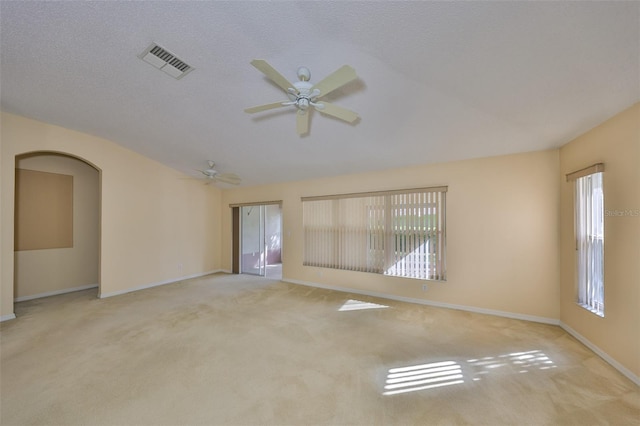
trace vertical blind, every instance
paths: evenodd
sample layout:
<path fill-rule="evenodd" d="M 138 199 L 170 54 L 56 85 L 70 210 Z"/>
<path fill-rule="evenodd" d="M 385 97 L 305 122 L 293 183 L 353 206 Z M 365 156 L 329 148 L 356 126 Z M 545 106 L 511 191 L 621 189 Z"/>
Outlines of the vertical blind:
<path fill-rule="evenodd" d="M 435 280 L 446 280 L 445 248 L 446 238 L 445 215 L 445 203 L 446 187 L 407 190 L 303 198 L 304 256 L 304 265 L 376 273 L 395 276 Z"/>
<path fill-rule="evenodd" d="M 577 300 L 579 304 L 600 316 L 604 316 L 604 207 L 603 184 L 603 172 L 599 172 L 577 178 L 575 182 L 575 221 L 577 268 Z"/>

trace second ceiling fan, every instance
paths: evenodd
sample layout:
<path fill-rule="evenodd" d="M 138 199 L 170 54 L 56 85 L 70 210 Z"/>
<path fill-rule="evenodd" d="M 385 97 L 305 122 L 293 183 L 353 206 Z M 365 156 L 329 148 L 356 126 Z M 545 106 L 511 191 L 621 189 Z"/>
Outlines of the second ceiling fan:
<path fill-rule="evenodd" d="M 309 132 L 309 108 L 314 108 L 322 114 L 326 114 L 347 122 L 352 123 L 358 119 L 358 114 L 352 111 L 321 100 L 321 98 L 357 78 L 355 70 L 346 64 L 316 84 L 310 84 L 310 71 L 304 67 L 299 67 L 297 73 L 299 81 L 291 83 L 281 74 L 264 60 L 256 59 L 250 63 L 263 73 L 271 80 L 285 91 L 289 97 L 289 101 L 282 101 L 248 108 L 243 111 L 250 113 L 254 113 L 286 106 L 295 106 L 297 110 L 297 132 L 300 136 Z"/>
<path fill-rule="evenodd" d="M 215 162 L 207 160 L 208 168 L 203 170 L 195 169 L 200 172 L 204 175 L 204 178 L 208 180 L 207 184 L 216 181 L 233 185 L 240 185 L 241 180 L 238 176 L 232 173 L 222 173 L 218 172 L 215 168 Z"/>

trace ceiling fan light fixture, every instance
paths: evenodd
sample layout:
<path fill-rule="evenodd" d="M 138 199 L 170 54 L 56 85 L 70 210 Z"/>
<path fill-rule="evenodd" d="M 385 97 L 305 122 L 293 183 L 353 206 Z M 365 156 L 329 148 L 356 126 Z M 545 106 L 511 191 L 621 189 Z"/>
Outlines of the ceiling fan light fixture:
<path fill-rule="evenodd" d="M 297 100 L 296 105 L 300 110 L 306 110 L 309 108 L 310 104 L 310 100 L 306 97 L 301 97 Z"/>

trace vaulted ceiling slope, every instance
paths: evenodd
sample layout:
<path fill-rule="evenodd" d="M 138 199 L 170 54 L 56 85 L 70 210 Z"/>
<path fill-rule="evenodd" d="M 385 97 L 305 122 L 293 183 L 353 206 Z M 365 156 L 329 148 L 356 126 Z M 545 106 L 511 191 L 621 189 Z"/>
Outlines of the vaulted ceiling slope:
<path fill-rule="evenodd" d="M 242 1 L 50 2 L 0 1 L 1 103 L 2 110 L 103 137 L 191 175 L 214 159 L 220 171 L 240 174 L 244 186 L 545 149 L 559 146 L 640 100 L 640 2 L 254 2 Z M 297 136 L 294 109 L 284 108 L 251 115 L 242 112 L 247 107 L 284 100 L 283 91 L 249 64 L 253 58 L 265 59 L 292 82 L 299 66 L 310 68 L 313 83 L 347 63 L 356 69 L 359 78 L 327 96 L 328 100 L 359 113 L 361 119 L 352 124 L 313 113 L 309 135 Z M 196 69 L 178 81 L 137 58 L 154 41 Z"/>

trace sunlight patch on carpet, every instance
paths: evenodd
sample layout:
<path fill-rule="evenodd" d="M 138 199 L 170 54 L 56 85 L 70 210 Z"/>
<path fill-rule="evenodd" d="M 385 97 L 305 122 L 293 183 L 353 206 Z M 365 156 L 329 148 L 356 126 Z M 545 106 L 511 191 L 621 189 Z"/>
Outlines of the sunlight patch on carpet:
<path fill-rule="evenodd" d="M 557 367 L 550 358 L 540 350 L 532 350 L 530 351 L 516 352 L 490 357 L 492 356 L 485 357 L 478 359 L 471 359 L 466 361 L 476 370 L 474 381 L 479 380 L 479 376 L 488 374 L 492 371 L 497 371 L 503 369 L 525 373 L 535 369 L 544 370 L 555 368 Z"/>
<path fill-rule="evenodd" d="M 471 359 L 459 362 L 451 360 L 394 368 L 389 369 L 384 388 L 383 395 L 391 395 L 424 390 L 465 383 L 465 378 L 474 382 L 495 374 L 518 374 L 527 373 L 534 370 L 545 370 L 556 368 L 555 364 L 546 354 L 539 350 L 532 350 Z"/>
<path fill-rule="evenodd" d="M 383 395 L 391 395 L 416 391 L 464 383 L 462 371 L 462 367 L 454 361 L 438 362 L 390 369 L 386 382 Z"/>
<path fill-rule="evenodd" d="M 349 311 L 360 310 L 375 309 L 379 309 L 388 308 L 388 306 L 374 303 L 350 299 L 345 302 L 339 309 L 339 311 Z"/>

